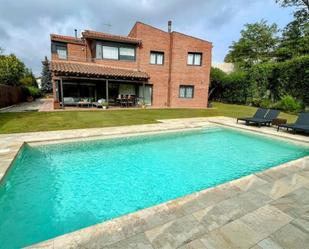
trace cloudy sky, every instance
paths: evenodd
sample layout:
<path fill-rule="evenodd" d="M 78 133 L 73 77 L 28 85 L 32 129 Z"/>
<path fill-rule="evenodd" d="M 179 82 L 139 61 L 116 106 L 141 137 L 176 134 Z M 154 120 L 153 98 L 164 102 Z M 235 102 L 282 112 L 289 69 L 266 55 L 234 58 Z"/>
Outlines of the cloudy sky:
<path fill-rule="evenodd" d="M 79 0 L 0 0 L 0 47 L 4 49 L 5 53 L 14 53 L 24 61 L 28 67 L 32 68 L 35 74 L 39 76 L 41 69 L 41 61 L 46 54 L 50 58 L 50 48 L 49 33 L 55 33 L 73 35 L 75 27 L 80 32 L 85 29 L 89 29 L 123 35 L 127 34 L 136 21 L 141 21 L 166 30 L 168 20 L 173 20 L 173 30 L 199 37 L 213 42 L 213 62 L 222 62 L 231 42 L 239 38 L 239 33 L 245 23 L 251 23 L 264 19 L 278 24 L 280 29 L 292 19 L 292 10 L 282 8 L 272 0 L 134 0 L 89 0 L 85 1 Z"/>

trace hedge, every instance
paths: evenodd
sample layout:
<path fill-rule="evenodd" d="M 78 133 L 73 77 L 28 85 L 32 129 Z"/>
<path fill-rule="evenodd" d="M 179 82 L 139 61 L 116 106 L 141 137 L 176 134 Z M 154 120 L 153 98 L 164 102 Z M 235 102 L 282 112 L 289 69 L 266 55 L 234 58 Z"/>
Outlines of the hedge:
<path fill-rule="evenodd" d="M 213 99 L 226 102 L 259 105 L 263 102 L 270 102 L 274 103 L 280 101 L 285 96 L 291 96 L 306 105 L 309 105 L 309 55 L 306 55 L 283 62 L 260 63 L 252 67 L 246 72 L 237 71 L 230 74 L 226 74 L 218 69 L 211 69 L 211 89 L 215 88 L 210 99 Z"/>

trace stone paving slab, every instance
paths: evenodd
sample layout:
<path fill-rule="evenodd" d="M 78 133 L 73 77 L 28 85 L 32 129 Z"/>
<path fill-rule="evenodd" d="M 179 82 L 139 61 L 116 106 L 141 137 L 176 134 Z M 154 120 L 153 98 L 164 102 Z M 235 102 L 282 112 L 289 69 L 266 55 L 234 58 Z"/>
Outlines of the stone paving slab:
<path fill-rule="evenodd" d="M 309 243 L 309 187 L 309 156 L 294 161 L 211 188 L 174 200 L 89 227 L 31 246 L 30 248 L 149 248 L 201 248 L 212 249 L 247 248 L 260 249 L 277 248 L 281 249 L 294 248 L 305 248 Z M 234 119 L 221 117 L 217 118 L 198 118 L 179 120 L 165 120 L 158 124 L 118 127 L 87 129 L 63 131 L 0 135 L 0 178 L 4 175 L 11 162 L 24 142 L 38 143 L 53 142 L 64 142 L 79 139 L 109 138 L 132 135 L 177 131 L 187 129 L 197 129 L 207 126 L 211 127 L 213 122 L 235 128 L 241 128 L 250 132 L 254 131 L 272 137 L 277 136 L 277 132 L 272 128 L 258 128 L 236 125 Z M 282 132 L 280 139 L 289 139 L 299 144 L 309 144 L 309 139 Z"/>

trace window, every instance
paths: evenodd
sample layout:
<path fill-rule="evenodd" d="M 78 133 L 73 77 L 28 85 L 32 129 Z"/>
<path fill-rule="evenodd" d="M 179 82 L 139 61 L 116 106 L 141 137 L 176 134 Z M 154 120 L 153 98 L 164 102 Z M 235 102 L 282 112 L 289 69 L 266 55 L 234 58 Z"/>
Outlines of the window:
<path fill-rule="evenodd" d="M 194 86 L 184 85 L 180 85 L 179 92 L 179 97 L 182 98 L 193 98 L 194 94 Z"/>
<path fill-rule="evenodd" d="M 118 47 L 104 46 L 102 46 L 103 54 L 103 58 L 106 59 L 113 59 L 118 60 Z"/>
<path fill-rule="evenodd" d="M 159 52 L 151 51 L 150 54 L 150 64 L 154 64 L 163 65 L 164 58 L 164 54 L 163 52 Z"/>
<path fill-rule="evenodd" d="M 67 59 L 68 54 L 67 53 L 67 44 L 62 42 L 58 42 L 52 41 L 51 46 L 51 51 L 53 54 L 57 54 L 59 60 L 60 59 Z"/>
<path fill-rule="evenodd" d="M 135 59 L 135 47 L 132 47 L 116 43 L 111 45 L 104 43 L 100 42 L 97 42 L 95 47 L 96 51 L 96 59 L 104 59 L 123 60 L 130 60 L 134 61 Z"/>
<path fill-rule="evenodd" d="M 58 56 L 59 59 L 67 59 L 67 47 L 63 45 L 56 45 L 56 49 Z"/>
<path fill-rule="evenodd" d="M 133 48 L 120 47 L 119 53 L 120 57 L 120 60 L 134 60 L 135 58 L 135 49 Z"/>
<path fill-rule="evenodd" d="M 193 53 L 189 52 L 188 55 L 187 60 L 187 64 L 189 65 L 200 66 L 202 61 L 202 53 Z"/>

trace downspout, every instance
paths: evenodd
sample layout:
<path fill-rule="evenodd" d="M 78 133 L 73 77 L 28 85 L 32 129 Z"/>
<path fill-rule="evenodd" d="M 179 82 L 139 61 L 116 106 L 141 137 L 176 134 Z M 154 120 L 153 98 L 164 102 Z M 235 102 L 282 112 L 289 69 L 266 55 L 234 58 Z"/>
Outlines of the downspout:
<path fill-rule="evenodd" d="M 60 80 L 60 84 L 61 96 L 61 104 L 63 110 L 65 106 L 64 101 L 63 86 L 63 81 L 61 76 Z"/>
<path fill-rule="evenodd" d="M 172 61 L 172 57 L 173 39 L 173 33 L 171 31 L 171 26 L 172 22 L 170 21 L 168 21 L 168 25 L 169 41 L 169 57 L 168 74 L 168 81 L 167 98 L 167 106 L 170 107 L 171 105 L 171 79 Z"/>

